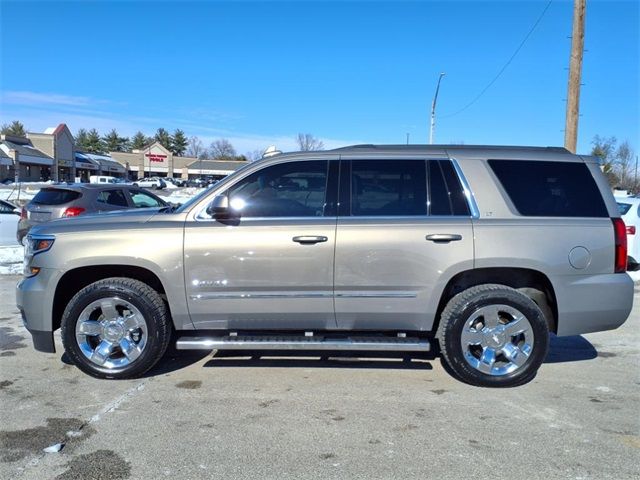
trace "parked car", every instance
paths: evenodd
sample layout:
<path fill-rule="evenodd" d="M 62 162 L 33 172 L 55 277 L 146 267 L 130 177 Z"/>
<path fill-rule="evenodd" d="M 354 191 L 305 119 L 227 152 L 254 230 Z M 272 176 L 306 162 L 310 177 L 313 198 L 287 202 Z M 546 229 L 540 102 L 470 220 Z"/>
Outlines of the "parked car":
<path fill-rule="evenodd" d="M 425 352 L 437 346 L 450 371 L 461 380 L 476 385 L 499 387 L 520 385 L 531 380 L 547 355 L 550 331 L 561 337 L 617 328 L 627 319 L 632 307 L 634 283 L 626 272 L 626 228 L 596 158 L 574 155 L 562 148 L 445 146 L 356 146 L 334 150 L 273 155 L 245 166 L 179 208 L 78 218 L 34 227 L 26 246 L 25 274 L 17 289 L 17 304 L 37 350 L 54 353 L 53 331 L 59 328 L 67 356 L 80 370 L 99 378 L 128 378 L 142 375 L 161 359 L 175 333 L 177 349 L 268 350 L 273 349 L 410 351 Z"/>
<path fill-rule="evenodd" d="M 20 243 L 23 238 L 34 225 L 60 218 L 66 218 L 81 215 L 134 208 L 162 208 L 170 205 L 152 193 L 135 186 L 127 184 L 103 183 L 90 183 L 88 184 L 59 184 L 41 189 L 35 196 L 22 210 L 17 231 L 17 238 Z"/>
<path fill-rule="evenodd" d="M 157 177 L 143 177 L 145 178 L 138 179 L 134 181 L 135 185 L 145 188 L 162 189 L 166 188 L 166 183 L 164 179 Z"/>
<path fill-rule="evenodd" d="M 636 238 L 640 233 L 640 198 L 627 196 L 621 196 L 615 195 L 615 199 L 619 208 L 620 214 L 625 223 L 626 227 L 628 250 L 628 269 L 632 271 L 640 269 L 640 243 Z"/>
<path fill-rule="evenodd" d="M 89 177 L 89 183 L 118 183 L 118 179 L 116 177 L 110 176 L 97 176 L 93 175 Z"/>
<path fill-rule="evenodd" d="M 16 245 L 16 234 L 17 226 L 20 216 L 20 210 L 16 205 L 4 200 L 0 200 L 0 245 L 6 246 L 7 245 Z"/>

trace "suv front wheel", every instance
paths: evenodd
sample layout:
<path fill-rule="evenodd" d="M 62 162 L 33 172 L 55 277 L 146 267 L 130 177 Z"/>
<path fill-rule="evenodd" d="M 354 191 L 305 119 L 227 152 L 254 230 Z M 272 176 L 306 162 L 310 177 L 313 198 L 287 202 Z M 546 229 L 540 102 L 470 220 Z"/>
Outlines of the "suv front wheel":
<path fill-rule="evenodd" d="M 524 384 L 534 378 L 547 353 L 549 341 L 549 331 L 544 315 L 535 302 L 521 292 L 507 286 L 494 284 L 487 284 L 470 288 L 456 295 L 448 302 L 441 316 L 440 327 L 437 334 L 443 359 L 457 377 L 470 384 L 489 387 L 509 387 Z"/>
<path fill-rule="evenodd" d="M 71 299 L 64 312 L 61 325 L 61 336 L 66 353 L 77 367 L 89 375 L 100 378 L 121 379 L 138 377 L 155 365 L 165 352 L 171 337 L 171 329 L 165 304 L 157 292 L 142 282 L 128 278 L 108 278 L 91 284 L 81 290 Z"/>

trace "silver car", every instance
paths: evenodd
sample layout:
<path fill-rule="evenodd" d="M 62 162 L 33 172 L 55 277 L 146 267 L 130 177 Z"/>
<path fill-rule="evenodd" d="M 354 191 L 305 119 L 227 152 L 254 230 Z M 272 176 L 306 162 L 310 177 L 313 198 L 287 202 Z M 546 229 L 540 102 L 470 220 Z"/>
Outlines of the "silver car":
<path fill-rule="evenodd" d="M 134 208 L 164 208 L 169 204 L 152 193 L 131 184 L 105 183 L 89 183 L 85 184 L 62 184 L 49 186 L 41 189 L 29 203 L 23 208 L 17 230 L 17 238 L 20 243 L 32 226 L 38 224 L 61 218 L 75 217 L 81 215 Z"/>
<path fill-rule="evenodd" d="M 78 218 L 35 226 L 27 241 L 24 278 L 17 287 L 17 304 L 38 351 L 54 352 L 53 332 L 59 328 L 67 356 L 83 371 L 99 378 L 127 378 L 142 375 L 160 360 L 173 338 L 178 349 L 414 351 L 426 352 L 437 347 L 453 375 L 470 384 L 495 387 L 520 385 L 532 380 L 547 354 L 550 332 L 563 336 L 618 328 L 627 318 L 632 308 L 633 282 L 626 272 L 626 230 L 608 185 L 594 157 L 574 155 L 562 148 L 445 146 L 364 146 L 317 152 L 283 153 L 248 164 L 179 208 Z"/>

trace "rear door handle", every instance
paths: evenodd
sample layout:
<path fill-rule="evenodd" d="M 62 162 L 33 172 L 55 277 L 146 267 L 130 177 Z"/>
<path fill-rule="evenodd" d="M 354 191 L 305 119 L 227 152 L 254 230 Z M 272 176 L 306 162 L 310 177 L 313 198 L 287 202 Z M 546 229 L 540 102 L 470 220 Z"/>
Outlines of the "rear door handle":
<path fill-rule="evenodd" d="M 295 236 L 297 237 L 293 237 L 293 241 L 302 244 L 313 244 L 325 242 L 329 239 L 325 236 Z"/>
<path fill-rule="evenodd" d="M 426 240 L 431 241 L 437 243 L 448 243 L 452 241 L 458 241 L 462 240 L 462 235 L 458 234 L 432 234 L 426 236 Z"/>

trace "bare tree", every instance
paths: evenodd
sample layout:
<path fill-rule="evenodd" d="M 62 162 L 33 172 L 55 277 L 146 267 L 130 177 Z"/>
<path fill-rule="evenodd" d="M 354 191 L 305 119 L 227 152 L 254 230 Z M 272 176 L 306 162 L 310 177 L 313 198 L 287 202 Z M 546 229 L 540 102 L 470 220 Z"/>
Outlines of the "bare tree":
<path fill-rule="evenodd" d="M 188 141 L 187 151 L 187 155 L 191 157 L 200 158 L 200 156 L 203 152 L 204 148 L 202 141 L 196 136 L 191 136 Z"/>
<path fill-rule="evenodd" d="M 232 158 L 236 156 L 236 150 L 228 140 L 223 138 L 224 139 L 217 140 L 211 143 L 209 150 L 210 155 L 213 159 L 226 158 Z"/>
<path fill-rule="evenodd" d="M 602 137 L 596 134 L 592 141 L 593 149 L 592 147 L 591 155 L 596 156 L 600 160 L 603 172 L 606 176 L 611 186 L 614 187 L 618 185 L 619 179 L 615 171 L 614 159 L 617 140 L 615 137 Z"/>
<path fill-rule="evenodd" d="M 601 137 L 596 135 L 592 142 L 593 148 L 591 154 L 599 158 L 601 162 L 603 172 L 605 173 L 611 186 L 623 188 L 635 192 L 640 191 L 640 186 L 638 183 L 635 161 L 635 154 L 628 140 L 623 141 L 618 147 L 616 137 Z"/>
<path fill-rule="evenodd" d="M 250 152 L 248 152 L 244 155 L 250 163 L 251 162 L 256 161 L 261 159 L 263 157 L 264 151 L 264 150 L 257 149 Z"/>
<path fill-rule="evenodd" d="M 310 133 L 302 134 L 304 133 L 298 133 L 296 140 L 300 151 L 315 151 L 324 149 L 324 145 L 322 141 L 316 138 Z"/>
<path fill-rule="evenodd" d="M 633 171 L 634 167 L 634 153 L 627 139 L 619 145 L 619 146 L 615 154 L 615 163 L 617 172 L 620 180 L 621 186 L 630 190 L 636 190 L 637 188 L 635 174 Z"/>

